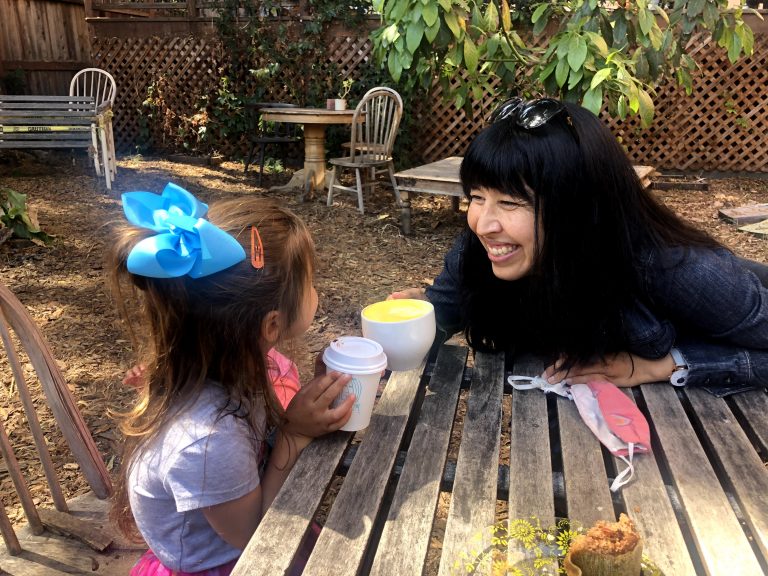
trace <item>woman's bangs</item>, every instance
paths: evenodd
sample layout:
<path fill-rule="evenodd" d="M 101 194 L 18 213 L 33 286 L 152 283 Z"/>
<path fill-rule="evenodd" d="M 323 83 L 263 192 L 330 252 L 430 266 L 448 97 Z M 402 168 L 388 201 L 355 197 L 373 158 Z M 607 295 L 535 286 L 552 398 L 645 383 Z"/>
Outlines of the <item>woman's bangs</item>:
<path fill-rule="evenodd" d="M 521 174 L 521 170 L 511 162 L 509 158 L 503 159 L 501 155 L 497 153 L 496 158 L 476 158 L 466 157 L 462 165 L 461 178 L 464 194 L 469 199 L 472 190 L 482 188 L 496 190 L 513 198 L 517 198 L 529 203 L 534 203 L 525 179 Z"/>
<path fill-rule="evenodd" d="M 464 194 L 469 197 L 472 189 L 485 188 L 497 190 L 512 197 L 533 203 L 530 191 L 531 152 L 529 148 L 534 143 L 528 134 L 521 133 L 505 120 L 491 126 L 479 135 L 471 144 L 462 163 L 460 173 Z"/>

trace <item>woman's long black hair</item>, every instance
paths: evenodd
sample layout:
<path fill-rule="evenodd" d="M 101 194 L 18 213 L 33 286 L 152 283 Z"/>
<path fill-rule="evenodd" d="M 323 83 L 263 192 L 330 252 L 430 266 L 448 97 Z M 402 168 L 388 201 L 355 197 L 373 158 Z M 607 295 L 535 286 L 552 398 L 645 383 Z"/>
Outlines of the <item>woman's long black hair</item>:
<path fill-rule="evenodd" d="M 547 356 L 552 362 L 562 357 L 566 369 L 580 362 L 588 362 L 625 349 L 621 310 L 635 298 L 640 298 L 635 263 L 646 250 L 671 245 L 719 247 L 714 239 L 684 222 L 643 188 L 626 154 L 606 126 L 589 111 L 576 105 L 565 103 L 565 110 L 538 128 L 527 129 L 517 125 L 515 117 L 497 121 L 482 131 L 470 145 L 461 166 L 461 181 L 467 198 L 473 188 L 487 187 L 533 204 L 538 248 L 532 272 L 521 280 L 505 281 L 494 276 L 488 256 L 476 235 L 468 232 L 464 237 L 462 285 L 468 343 L 475 349 L 529 351 Z"/>

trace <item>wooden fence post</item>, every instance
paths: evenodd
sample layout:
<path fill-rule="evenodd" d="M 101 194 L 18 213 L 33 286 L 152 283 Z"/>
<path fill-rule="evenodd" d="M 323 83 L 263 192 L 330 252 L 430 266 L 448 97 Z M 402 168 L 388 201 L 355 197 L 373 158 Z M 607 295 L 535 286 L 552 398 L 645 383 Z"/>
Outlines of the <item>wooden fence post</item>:
<path fill-rule="evenodd" d="M 196 0 L 187 0 L 187 20 L 197 20 Z"/>
<path fill-rule="evenodd" d="M 94 13 L 92 5 L 92 0 L 84 0 L 84 8 L 85 16 L 86 18 L 93 17 Z"/>

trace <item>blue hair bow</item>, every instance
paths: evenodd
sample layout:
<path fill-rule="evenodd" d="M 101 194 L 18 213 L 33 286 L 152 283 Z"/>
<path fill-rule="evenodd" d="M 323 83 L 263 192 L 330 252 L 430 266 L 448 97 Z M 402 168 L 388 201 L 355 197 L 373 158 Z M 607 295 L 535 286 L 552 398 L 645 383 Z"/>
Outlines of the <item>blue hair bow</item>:
<path fill-rule="evenodd" d="M 161 195 L 141 191 L 122 193 L 123 210 L 128 221 L 137 226 L 149 229 L 159 233 L 137 243 L 128 255 L 127 268 L 131 273 L 152 278 L 173 278 L 188 275 L 193 278 L 204 277 L 231 267 L 246 258 L 245 250 L 235 238 L 203 218 L 208 209 L 207 205 L 197 200 L 191 193 L 172 183 L 167 183 Z"/>

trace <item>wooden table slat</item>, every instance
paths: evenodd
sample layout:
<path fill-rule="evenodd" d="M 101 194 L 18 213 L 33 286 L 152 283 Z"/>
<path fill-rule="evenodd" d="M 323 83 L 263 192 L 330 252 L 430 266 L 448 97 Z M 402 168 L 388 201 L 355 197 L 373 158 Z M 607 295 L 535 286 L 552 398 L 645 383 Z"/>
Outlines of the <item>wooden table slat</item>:
<path fill-rule="evenodd" d="M 621 493 L 628 515 L 634 522 L 638 531 L 643 537 L 644 551 L 665 574 L 680 576 L 695 576 L 696 572 L 670 500 L 666 496 L 667 492 L 659 466 L 653 453 L 635 454 L 633 461 L 635 472 L 630 482 L 621 488 Z M 618 458 L 614 458 L 617 468 L 622 469 L 627 465 Z M 624 388 L 625 395 L 633 399 L 631 392 Z"/>
<path fill-rule="evenodd" d="M 762 570 L 704 451 L 673 387 L 660 384 L 642 385 L 642 391 L 659 440 L 661 450 L 669 469 L 697 550 L 708 574 L 727 576 L 738 574 L 761 574 Z"/>
<path fill-rule="evenodd" d="M 510 439 L 509 515 L 511 519 L 536 516 L 545 527 L 555 525 L 552 466 L 546 396 L 540 389 L 539 390 L 513 391 L 512 396 Z M 516 361 L 513 370 L 515 375 L 526 376 L 540 375 L 545 367 L 541 360 L 530 356 Z"/>
<path fill-rule="evenodd" d="M 407 456 L 370 573 L 375 576 L 420 574 L 427 554 L 434 515 L 437 507 L 442 475 L 445 464 L 467 353 L 467 348 L 454 346 L 443 346 L 439 352 L 422 407 L 408 450 Z"/>
<path fill-rule="evenodd" d="M 508 507 L 510 520 L 536 518 L 543 528 L 554 526 L 556 521 L 554 503 L 552 465 L 547 404 L 546 395 L 540 390 L 521 390 L 512 392 L 512 402 L 510 436 L 510 462 Z M 545 367 L 542 359 L 527 357 L 514 361 L 514 375 L 535 376 L 541 374 Z M 512 566 L 528 557 L 522 544 L 512 539 L 509 548 L 508 561 Z"/>
<path fill-rule="evenodd" d="M 410 371 L 392 373 L 376 406 L 371 422 L 359 447 L 330 513 L 304 571 L 305 576 L 334 574 L 334 576 L 357 575 L 375 522 L 381 508 L 385 490 L 388 484 L 418 390 L 424 366 L 423 362 L 419 368 Z"/>
<path fill-rule="evenodd" d="M 490 543 L 494 523 L 497 489 L 501 416 L 504 374 L 504 354 L 492 354 L 478 353 L 475 358 L 475 367 L 468 398 L 454 484 L 443 543 L 439 569 L 439 576 L 449 576 L 463 553 L 469 553 L 471 549 L 485 550 Z"/>
<path fill-rule="evenodd" d="M 602 445 L 583 421 L 573 401 L 559 396 L 557 402 L 559 433 L 562 451 L 563 467 L 568 515 L 571 520 L 588 528 L 599 520 L 616 521 L 615 514 L 602 452 Z"/>
<path fill-rule="evenodd" d="M 768 476 L 765 472 L 765 466 L 750 444 L 749 440 L 724 400 L 716 397 L 704 390 L 692 388 L 685 391 L 695 411 L 696 415 L 713 449 L 725 476 L 732 486 L 741 510 L 757 544 L 766 558 L 768 558 Z"/>
<path fill-rule="evenodd" d="M 313 441 L 303 452 L 285 482 L 289 489 L 280 491 L 265 515 L 232 573 L 232 576 L 272 576 L 285 573 L 299 548 L 302 539 L 309 527 L 312 518 L 333 478 L 353 433 L 340 431 Z"/>
<path fill-rule="evenodd" d="M 768 417 L 768 394 L 765 389 L 753 391 L 737 394 L 733 396 L 733 401 L 746 419 L 762 451 L 768 455 Z"/>

